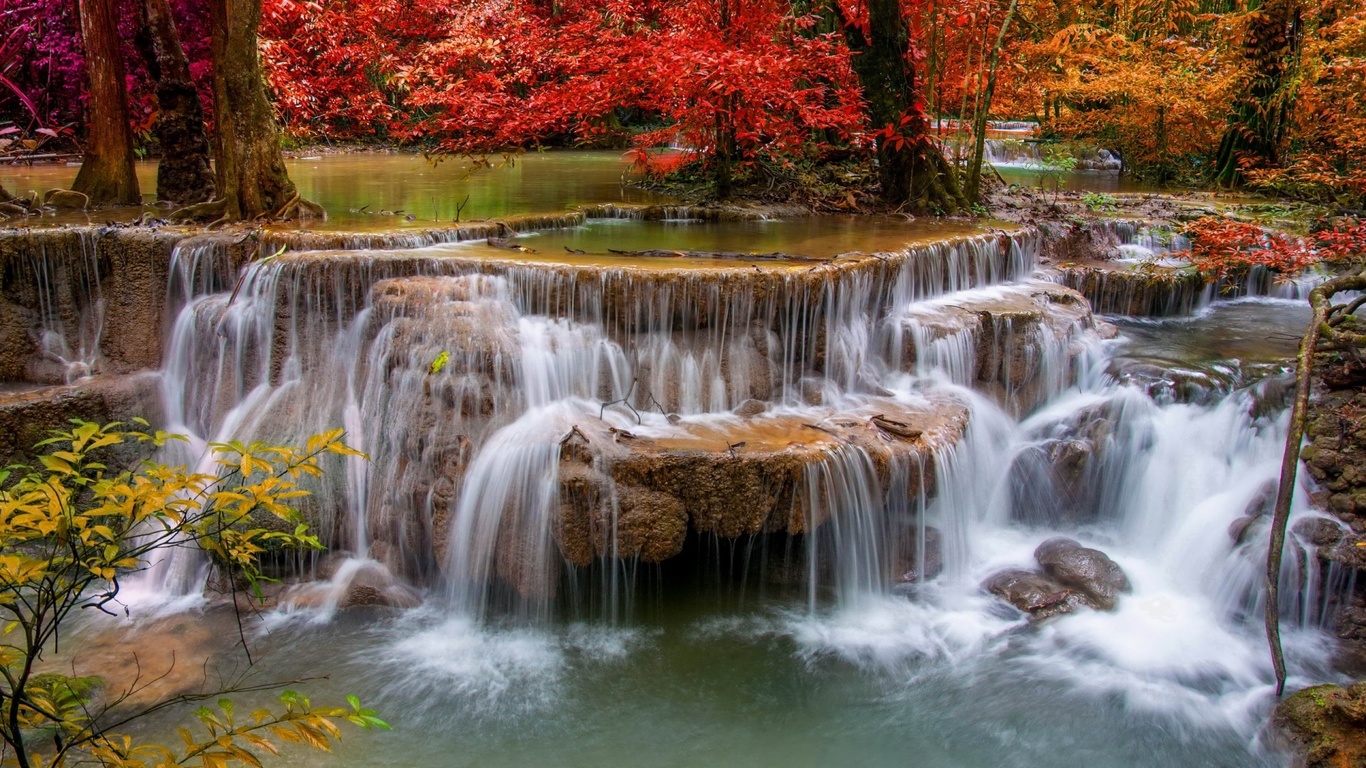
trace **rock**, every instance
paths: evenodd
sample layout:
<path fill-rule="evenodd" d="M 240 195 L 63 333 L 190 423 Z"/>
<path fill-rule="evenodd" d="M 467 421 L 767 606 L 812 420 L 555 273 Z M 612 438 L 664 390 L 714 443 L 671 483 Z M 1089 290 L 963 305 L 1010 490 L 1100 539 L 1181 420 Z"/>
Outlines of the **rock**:
<path fill-rule="evenodd" d="M 1260 518 L 1257 516 L 1243 516 L 1233 521 L 1228 528 L 1228 534 L 1235 545 L 1242 545 L 1249 536 L 1250 529 Z"/>
<path fill-rule="evenodd" d="M 1028 412 L 1053 393 L 1048 390 L 1051 385 L 1042 374 L 1047 360 L 1079 354 L 1084 347 L 1083 338 L 1098 338 L 1090 307 L 1081 294 L 1053 283 L 1030 283 L 956 292 L 941 299 L 919 302 L 910 307 L 901 321 L 903 327 L 901 357 L 903 364 L 914 364 L 927 350 L 918 349 L 919 345 L 938 345 L 945 340 L 957 337 L 960 359 L 951 364 L 970 368 L 983 390 L 1017 413 Z"/>
<path fill-rule="evenodd" d="M 1292 526 L 1292 530 L 1302 541 L 1315 546 L 1332 546 L 1338 543 L 1346 533 L 1339 524 L 1331 519 L 1320 517 L 1311 517 L 1299 520 Z"/>
<path fill-rule="evenodd" d="M 619 514 L 614 525 L 605 524 L 597 526 L 595 544 L 601 555 L 628 558 L 638 557 L 642 562 L 657 563 L 673 557 L 682 551 L 687 535 L 689 517 L 680 500 L 668 494 L 631 486 L 617 486 Z"/>
<path fill-rule="evenodd" d="M 339 604 L 341 608 L 369 607 L 412 608 L 421 604 L 421 598 L 415 590 L 396 580 L 379 565 L 371 566 L 367 565 L 356 572 L 346 587 L 346 591 Z"/>
<path fill-rule="evenodd" d="M 1043 542 L 1035 551 L 1034 555 L 1046 575 L 1064 586 L 1083 592 L 1094 606 L 1106 610 L 1114 608 L 1120 594 L 1131 590 L 1126 574 L 1106 554 L 1098 550 L 1085 547 L 1072 539 L 1057 537 Z"/>
<path fill-rule="evenodd" d="M 1244 509 L 1244 516 L 1255 517 L 1269 515 L 1273 510 L 1278 489 L 1277 481 L 1272 480 L 1264 483 Z"/>
<path fill-rule="evenodd" d="M 1038 572 L 1019 569 L 1009 569 L 994 574 L 983 582 L 983 588 L 1003 599 L 1020 610 L 1031 615 L 1031 619 L 1037 621 L 1072 612 L 1086 604 L 1085 598 Z"/>
<path fill-rule="evenodd" d="M 942 535 L 938 529 L 931 526 L 924 527 L 923 562 L 920 558 L 921 552 L 919 529 L 913 525 L 903 535 L 897 545 L 894 557 L 894 581 L 901 585 L 934 579 L 943 571 Z"/>
<path fill-rule="evenodd" d="M 768 409 L 767 403 L 754 399 L 748 399 L 739 404 L 733 411 L 737 416 L 746 417 L 746 418 L 756 416 L 764 412 Z"/>
<path fill-rule="evenodd" d="M 88 207 L 89 199 L 85 194 L 71 190 L 57 189 L 50 189 L 44 196 L 44 205 L 59 209 L 70 210 L 83 210 Z"/>
<path fill-rule="evenodd" d="M 1344 689 L 1336 685 L 1318 685 L 1296 692 L 1280 702 L 1274 712 L 1272 722 L 1298 746 L 1303 755 L 1305 768 L 1332 768 L 1366 766 L 1366 682 L 1357 682 Z"/>

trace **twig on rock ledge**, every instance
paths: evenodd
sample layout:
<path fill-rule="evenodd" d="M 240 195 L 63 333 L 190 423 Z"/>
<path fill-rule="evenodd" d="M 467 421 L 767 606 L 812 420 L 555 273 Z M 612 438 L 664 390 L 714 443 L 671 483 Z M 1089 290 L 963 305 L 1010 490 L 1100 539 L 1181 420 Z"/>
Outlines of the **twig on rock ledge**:
<path fill-rule="evenodd" d="M 562 446 L 566 445 L 576 434 L 586 445 L 590 442 L 586 435 L 579 429 L 577 425 L 573 425 L 570 431 L 559 441 L 559 445 Z"/>

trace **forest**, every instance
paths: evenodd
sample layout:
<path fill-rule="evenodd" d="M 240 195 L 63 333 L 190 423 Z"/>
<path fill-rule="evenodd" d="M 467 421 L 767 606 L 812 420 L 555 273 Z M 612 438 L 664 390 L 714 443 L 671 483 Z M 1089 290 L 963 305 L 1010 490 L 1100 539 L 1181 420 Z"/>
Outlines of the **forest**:
<path fill-rule="evenodd" d="M 1128 175 L 1163 184 L 1245 188 L 1359 211 L 1366 193 L 1361 163 L 1366 19 L 1355 3 L 1239 2 L 919 2 L 804 5 L 761 1 L 483 3 L 265 0 L 262 4 L 88 1 L 5 0 L 0 10 L 7 31 L 0 53 L 0 153 L 62 153 L 100 145 L 111 169 L 143 155 L 203 165 L 208 146 L 190 123 L 213 125 L 220 93 L 212 81 L 213 60 L 256 56 L 256 47 L 213 50 L 216 8 L 231 6 L 242 19 L 242 43 L 258 40 L 262 75 L 285 142 L 292 144 L 387 145 L 442 155 L 488 155 L 548 147 L 598 147 L 630 150 L 643 173 L 704 179 L 720 198 L 736 192 L 843 198 L 842 185 L 877 194 L 885 204 L 945 213 L 968 208 L 982 197 L 982 139 L 992 121 L 1028 121 L 1038 126 L 1037 140 L 1065 150 L 1071 143 L 1106 147 Z M 127 183 L 84 181 L 77 187 L 100 203 L 132 200 Z M 94 84 L 105 78 L 123 87 L 101 99 Z M 656 150 L 684 145 L 687 155 L 661 157 Z M 951 166 L 939 162 L 943 138 L 949 140 Z M 181 190 L 163 199 L 197 203 Z M 204 184 L 186 179 L 183 188 L 203 192 Z"/>

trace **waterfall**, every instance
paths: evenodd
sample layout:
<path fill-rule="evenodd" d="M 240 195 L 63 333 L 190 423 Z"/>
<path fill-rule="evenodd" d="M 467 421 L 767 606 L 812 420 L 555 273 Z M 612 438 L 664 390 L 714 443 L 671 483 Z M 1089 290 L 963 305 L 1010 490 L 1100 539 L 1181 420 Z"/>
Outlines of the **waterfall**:
<path fill-rule="evenodd" d="M 1187 582 L 1200 588 L 1186 597 L 1210 608 L 1202 626 L 1244 637 L 1257 607 L 1257 553 L 1223 533 L 1273 471 L 1285 419 L 1258 414 L 1246 389 L 1201 406 L 1163 401 L 1105 374 L 1112 343 L 1084 300 L 1060 286 L 1029 279 L 1042 241 L 1029 231 L 1014 235 L 957 238 L 884 254 L 848 256 L 798 269 L 639 269 L 606 265 L 483 261 L 454 244 L 382 251 L 305 252 L 245 266 L 232 278 L 221 244 L 187 242 L 172 258 L 162 384 L 171 428 L 192 438 L 172 459 L 199 466 L 210 442 L 227 438 L 287 443 L 340 424 L 369 460 L 337 461 L 307 504 L 307 515 L 334 553 L 312 565 L 321 581 L 292 588 L 285 604 L 326 617 L 367 590 L 396 605 L 416 600 L 410 584 L 461 617 L 545 623 L 579 596 L 577 573 L 600 569 L 613 616 L 640 559 L 691 547 L 675 528 L 641 527 L 641 515 L 669 515 L 701 534 L 706 513 L 664 467 L 677 456 L 724 455 L 772 475 L 766 496 L 736 495 L 732 504 L 765 504 L 749 535 L 785 530 L 803 547 L 807 611 L 875 604 L 893 590 L 927 606 L 955 603 L 1000 613 L 977 587 L 992 571 L 1029 565 L 1034 545 L 1061 533 L 1108 552 L 1133 576 L 1136 604 Z M 142 576 L 146 590 L 171 596 L 197 594 L 208 571 L 203 557 L 188 553 L 169 558 Z M 1289 573 L 1285 609 L 1307 627 L 1321 621 L 1327 586 Z M 1164 247 L 1172 238 L 1118 222 L 1106 236 L 1145 248 Z M 933 413 L 945 420 L 929 431 L 910 422 Z"/>

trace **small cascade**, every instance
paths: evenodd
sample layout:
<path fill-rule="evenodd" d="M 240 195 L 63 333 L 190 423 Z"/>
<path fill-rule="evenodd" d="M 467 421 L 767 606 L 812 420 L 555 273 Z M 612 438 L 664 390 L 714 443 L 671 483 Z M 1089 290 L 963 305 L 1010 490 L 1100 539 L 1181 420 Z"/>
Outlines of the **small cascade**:
<path fill-rule="evenodd" d="M 1180 254 L 1190 248 L 1189 240 L 1168 226 L 1139 220 L 1112 219 L 1074 228 L 1062 236 L 1050 238 L 1049 256 L 1064 266 L 1055 273 L 1059 282 L 1082 293 L 1097 313 L 1144 317 L 1187 316 L 1207 309 L 1214 301 L 1254 296 L 1302 301 L 1311 289 L 1326 277 L 1315 269 L 1290 279 L 1282 279 L 1259 265 L 1239 274 L 1210 281 L 1190 270 Z"/>
<path fill-rule="evenodd" d="M 1041 151 L 1039 142 L 1021 138 L 997 138 L 987 137 L 984 148 L 986 161 L 998 167 L 1040 170 L 1050 168 L 1046 157 Z M 1076 170 L 1118 172 L 1124 167 L 1122 161 L 1109 150 L 1102 148 L 1091 148 L 1080 151 L 1077 155 Z"/>
<path fill-rule="evenodd" d="M 97 239 L 93 232 L 79 232 L 56 238 L 40 237 L 29 247 L 15 253 L 3 265 L 8 296 L 0 302 L 0 317 L 6 330 L 5 347 L 26 346 L 21 354 L 6 354 L 0 364 L 0 380 L 68 384 L 92 374 L 100 365 L 105 322 L 105 300 L 102 282 L 108 269 L 102 269 L 97 256 Z M 26 324 L 29 328 L 28 338 L 16 338 Z"/>

